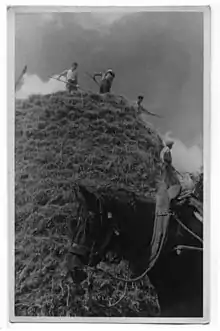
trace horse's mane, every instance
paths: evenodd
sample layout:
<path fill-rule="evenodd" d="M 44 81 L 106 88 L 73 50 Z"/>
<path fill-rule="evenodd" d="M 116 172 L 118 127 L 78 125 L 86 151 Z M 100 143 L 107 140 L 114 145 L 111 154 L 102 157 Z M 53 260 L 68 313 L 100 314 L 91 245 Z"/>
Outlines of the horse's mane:
<path fill-rule="evenodd" d="M 95 186 L 86 186 L 82 184 L 78 185 L 79 190 L 82 194 L 86 201 L 89 205 L 93 205 L 93 208 L 97 207 L 98 200 L 103 201 L 114 202 L 119 201 L 128 204 L 132 204 L 132 202 L 137 201 L 141 203 L 144 203 L 155 204 L 156 202 L 155 196 L 151 194 L 145 195 L 136 193 L 138 192 L 121 187 L 105 186 L 93 187 Z"/>
<path fill-rule="evenodd" d="M 98 186 L 86 185 L 81 183 L 77 185 L 79 194 L 80 193 L 88 207 L 89 207 L 94 211 L 99 211 L 100 203 L 119 203 L 124 204 L 131 205 L 135 203 L 146 204 L 150 204 L 155 205 L 156 203 L 155 192 L 148 194 L 144 195 L 133 190 L 127 188 L 121 187 L 116 187 L 108 185 Z M 193 194 L 193 192 L 182 192 L 176 200 L 171 203 L 171 208 L 178 208 L 184 205 L 189 205 L 193 206 L 201 213 L 202 208 L 202 204 Z"/>

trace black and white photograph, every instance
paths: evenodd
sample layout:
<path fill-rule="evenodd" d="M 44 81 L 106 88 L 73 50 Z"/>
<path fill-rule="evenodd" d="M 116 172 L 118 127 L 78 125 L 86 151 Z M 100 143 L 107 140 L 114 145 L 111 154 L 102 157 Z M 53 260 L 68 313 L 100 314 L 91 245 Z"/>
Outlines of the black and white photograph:
<path fill-rule="evenodd" d="M 13 156 L 13 178 L 11 190 L 10 244 L 11 264 L 11 293 L 10 320 L 15 321 L 56 321 L 56 317 L 64 322 L 85 321 L 148 323 L 154 321 L 207 322 L 209 307 L 209 259 L 209 213 L 206 204 L 209 200 L 207 187 L 209 182 L 208 166 L 209 118 L 208 90 L 206 78 L 209 73 L 209 42 L 210 7 L 155 8 L 141 7 L 67 7 L 10 7 L 8 11 L 9 42 L 12 46 L 12 105 L 9 127 L 14 137 L 11 152 Z"/>

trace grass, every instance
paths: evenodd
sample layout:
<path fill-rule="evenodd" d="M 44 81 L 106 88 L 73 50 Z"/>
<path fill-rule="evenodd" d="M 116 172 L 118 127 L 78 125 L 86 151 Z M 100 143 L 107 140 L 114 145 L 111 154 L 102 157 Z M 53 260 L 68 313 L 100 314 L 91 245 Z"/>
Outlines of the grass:
<path fill-rule="evenodd" d="M 76 93 L 71 97 L 63 91 L 52 95 L 35 95 L 26 100 L 16 100 L 15 133 L 15 237 L 15 316 L 157 316 L 159 309 L 156 293 L 147 279 L 139 284 L 129 285 L 126 296 L 116 307 L 108 308 L 108 305 L 116 301 L 124 291 L 124 284 L 107 278 L 101 274 L 93 278 L 92 303 L 89 293 L 89 278 L 82 283 L 82 287 L 76 288 L 66 270 L 66 254 L 70 245 L 68 226 L 68 221 L 76 216 L 77 203 L 73 189 L 77 182 L 82 180 L 89 185 L 101 186 L 106 185 L 125 188 L 141 194 L 150 195 L 154 194 L 160 167 L 159 154 L 162 142 L 157 132 L 149 125 L 141 120 L 132 106 L 123 97 L 111 95 L 102 96 L 92 93 Z M 116 274 L 127 276 L 129 268 L 124 260 L 118 264 L 104 262 L 102 267 Z"/>

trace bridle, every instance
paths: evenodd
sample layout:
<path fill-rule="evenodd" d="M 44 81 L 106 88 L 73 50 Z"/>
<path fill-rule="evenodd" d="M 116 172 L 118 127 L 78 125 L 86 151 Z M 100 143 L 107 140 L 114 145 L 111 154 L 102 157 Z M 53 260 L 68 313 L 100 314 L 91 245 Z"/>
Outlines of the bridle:
<path fill-rule="evenodd" d="M 85 245 L 79 244 L 75 242 L 72 240 L 71 248 L 69 249 L 69 253 L 71 253 L 80 257 L 85 257 L 89 252 L 89 259 L 91 262 L 92 258 L 92 257 L 100 255 L 100 252 L 104 252 L 103 251 L 106 247 L 110 241 L 111 238 L 114 232 L 116 231 L 115 226 L 115 225 L 111 223 L 110 226 L 111 230 L 104 241 L 104 242 L 99 249 L 99 253 L 98 251 L 94 252 L 95 242 L 95 240 L 94 239 L 90 248 Z M 100 218 L 100 223 L 103 224 L 103 217 L 104 213 L 100 199 L 98 199 L 99 203 L 99 211 L 100 212 L 96 213 Z M 108 216 L 109 222 L 112 218 L 112 215 L 109 215 L 110 214 L 108 211 Z"/>

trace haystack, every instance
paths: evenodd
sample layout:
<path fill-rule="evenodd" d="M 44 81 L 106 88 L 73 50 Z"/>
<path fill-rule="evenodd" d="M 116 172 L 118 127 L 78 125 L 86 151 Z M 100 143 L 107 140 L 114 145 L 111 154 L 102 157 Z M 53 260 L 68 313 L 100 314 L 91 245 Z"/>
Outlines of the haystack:
<path fill-rule="evenodd" d="M 85 298 L 78 299 L 68 291 L 72 285 L 65 270 L 65 257 L 70 245 L 68 238 L 68 219 L 73 218 L 76 208 L 74 188 L 79 182 L 95 188 L 108 187 L 130 191 L 143 196 L 154 195 L 156 184 L 160 171 L 160 164 L 159 155 L 162 145 L 161 139 L 156 131 L 141 120 L 134 109 L 124 97 L 111 95 L 101 96 L 97 94 L 76 92 L 72 97 L 63 92 L 42 96 L 30 96 L 28 100 L 16 100 L 15 127 L 15 255 L 16 284 L 15 289 L 15 308 L 16 314 L 29 316 L 38 315 L 55 316 L 78 315 L 86 314 L 85 307 Z M 111 316 L 117 316 L 120 312 L 110 313 L 104 310 L 98 315 L 107 314 Z M 67 305 L 67 298 L 72 303 Z"/>

